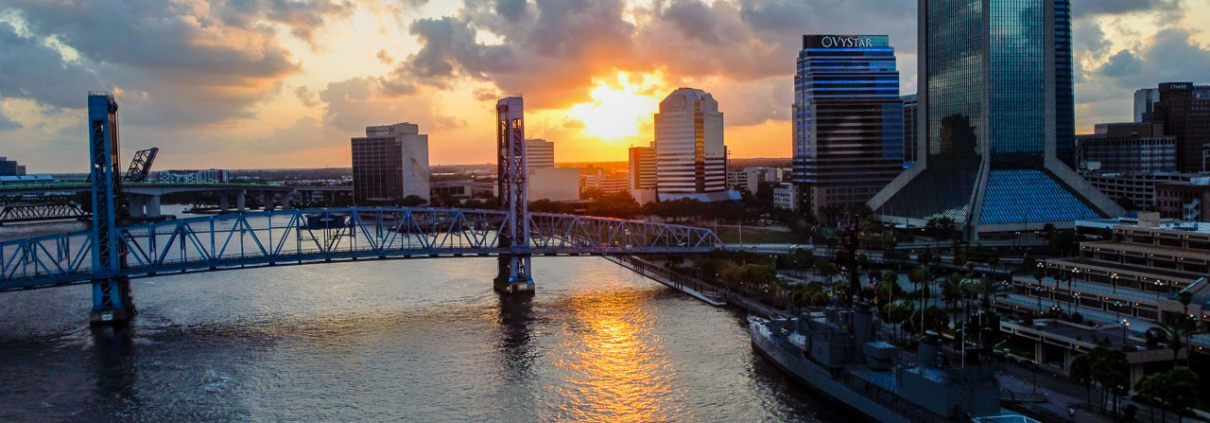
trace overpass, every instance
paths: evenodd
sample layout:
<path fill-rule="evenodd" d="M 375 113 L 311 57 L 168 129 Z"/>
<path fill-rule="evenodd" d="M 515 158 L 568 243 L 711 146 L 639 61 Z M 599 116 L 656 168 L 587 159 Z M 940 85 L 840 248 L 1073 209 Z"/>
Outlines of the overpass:
<path fill-rule="evenodd" d="M 267 194 L 286 195 L 292 193 L 295 189 L 288 187 L 264 184 L 218 183 L 172 183 L 150 182 L 120 182 L 121 193 L 130 203 L 130 217 L 141 218 L 161 218 L 161 197 L 166 194 L 192 192 L 213 192 L 219 194 L 220 206 L 224 211 L 231 207 L 230 202 L 233 196 L 235 211 L 244 212 L 247 194 Z M 93 185 L 89 182 L 56 182 L 52 183 L 0 185 L 0 196 L 30 194 L 42 194 L 59 192 L 78 193 L 91 192 Z"/>

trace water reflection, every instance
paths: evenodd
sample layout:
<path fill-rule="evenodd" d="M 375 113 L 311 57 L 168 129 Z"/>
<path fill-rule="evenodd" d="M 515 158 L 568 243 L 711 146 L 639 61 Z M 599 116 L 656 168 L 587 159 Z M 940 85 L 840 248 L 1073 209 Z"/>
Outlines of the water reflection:
<path fill-rule="evenodd" d="M 134 341 L 135 335 L 133 324 L 123 326 L 94 326 L 90 328 L 93 342 L 92 354 L 90 358 L 90 365 L 95 375 L 95 393 L 92 398 L 97 404 L 86 408 L 99 414 L 93 418 L 87 419 L 93 421 L 103 421 L 116 415 L 127 420 L 134 420 L 132 415 L 142 406 L 136 390 L 137 378 L 137 348 Z"/>
<path fill-rule="evenodd" d="M 601 295 L 573 297 L 570 301 L 570 320 L 564 328 L 572 334 L 564 338 L 559 347 L 567 351 L 565 360 L 556 360 L 555 365 L 567 370 L 566 384 L 560 387 L 572 408 L 564 407 L 562 411 L 568 414 L 556 420 L 642 422 L 671 420 L 680 417 L 665 404 L 673 393 L 668 379 L 675 374 L 664 354 L 660 337 L 652 332 L 652 315 L 640 309 L 646 301 L 644 293 L 627 292 Z"/>

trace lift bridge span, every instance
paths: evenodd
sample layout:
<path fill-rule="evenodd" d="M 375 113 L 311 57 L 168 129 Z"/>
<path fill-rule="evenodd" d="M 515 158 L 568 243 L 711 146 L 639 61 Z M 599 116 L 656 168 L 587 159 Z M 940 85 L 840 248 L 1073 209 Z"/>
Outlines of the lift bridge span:
<path fill-rule="evenodd" d="M 534 292 L 531 264 L 532 255 L 587 254 L 703 253 L 723 245 L 709 229 L 656 223 L 528 212 L 523 100 L 519 97 L 502 98 L 497 105 L 497 133 L 499 210 L 480 210 L 435 208 L 356 208 L 273 211 L 202 217 L 134 225 L 123 224 L 138 205 L 123 195 L 116 99 L 108 93 L 89 93 L 88 102 L 91 229 L 81 232 L 0 242 L 0 292 L 86 283 L 92 284 L 91 323 L 125 322 L 137 315 L 129 279 L 165 274 L 293 264 L 323 263 L 348 260 L 419 257 L 498 256 L 498 274 L 493 282 L 496 289 L 513 295 Z"/>
<path fill-rule="evenodd" d="M 0 291 L 53 287 L 116 278 L 136 278 L 170 274 L 268 266 L 322 263 L 371 259 L 528 255 L 607 255 L 669 253 L 707 253 L 723 245 L 709 229 L 649 222 L 555 214 L 533 213 L 529 214 L 530 244 L 500 247 L 500 237 L 509 217 L 508 211 L 430 208 L 345 208 L 339 209 L 293 210 L 210 216 L 158 222 L 118 228 L 120 245 L 127 253 L 127 265 L 115 271 L 94 265 L 93 254 L 95 241 L 90 230 L 0 243 Z"/>

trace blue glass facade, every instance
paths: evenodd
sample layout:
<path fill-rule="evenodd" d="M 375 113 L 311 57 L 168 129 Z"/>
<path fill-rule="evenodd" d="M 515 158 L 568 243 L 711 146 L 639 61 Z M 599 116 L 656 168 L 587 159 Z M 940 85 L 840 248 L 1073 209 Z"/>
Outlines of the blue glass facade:
<path fill-rule="evenodd" d="M 1070 0 L 1054 0 L 1055 18 L 1055 71 L 1056 79 L 1055 83 L 1056 107 L 1056 147 L 1058 159 L 1073 169 L 1077 167 L 1076 152 L 1073 65 Z"/>
<path fill-rule="evenodd" d="M 899 97 L 899 82 L 894 53 L 887 36 L 807 35 L 797 61 L 793 115 L 794 153 L 794 181 L 799 184 L 802 195 L 801 211 L 818 215 L 826 208 L 863 205 L 904 169 L 904 142 L 903 104 Z"/>
<path fill-rule="evenodd" d="M 1106 216 L 1115 205 L 1096 192 L 1087 192 L 1068 164 L 1074 162 L 1074 115 L 1070 23 L 1070 0 L 920 0 L 921 86 L 919 104 L 927 152 L 910 171 L 870 202 L 879 215 L 925 220 L 949 216 L 972 238 L 982 231 L 1016 229 Z"/>

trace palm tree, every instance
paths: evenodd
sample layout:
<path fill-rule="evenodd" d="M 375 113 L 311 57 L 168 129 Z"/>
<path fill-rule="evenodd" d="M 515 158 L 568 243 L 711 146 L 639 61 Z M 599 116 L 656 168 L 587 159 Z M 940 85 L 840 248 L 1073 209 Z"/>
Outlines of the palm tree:
<path fill-rule="evenodd" d="M 981 300 L 980 308 L 984 310 L 990 310 L 991 306 L 991 297 L 995 296 L 999 296 L 1008 292 L 1008 286 L 989 278 L 984 277 L 975 280 L 971 287 L 973 291 Z"/>
<path fill-rule="evenodd" d="M 1169 346 L 1173 350 L 1174 358 L 1173 366 L 1177 366 L 1179 352 L 1185 345 L 1185 339 L 1192 333 L 1194 328 L 1192 320 L 1185 314 L 1168 313 L 1164 313 L 1159 324 L 1154 327 L 1166 336 Z"/>
<path fill-rule="evenodd" d="M 941 291 L 943 301 L 948 308 L 951 303 L 956 304 L 961 297 L 965 280 L 961 274 L 953 273 L 941 280 L 939 287 Z"/>
<path fill-rule="evenodd" d="M 1081 353 L 1073 358 L 1069 366 L 1068 374 L 1071 379 L 1085 386 L 1086 390 L 1086 402 L 1091 405 L 1092 370 L 1091 369 L 1093 361 L 1092 355 L 1088 353 Z"/>

